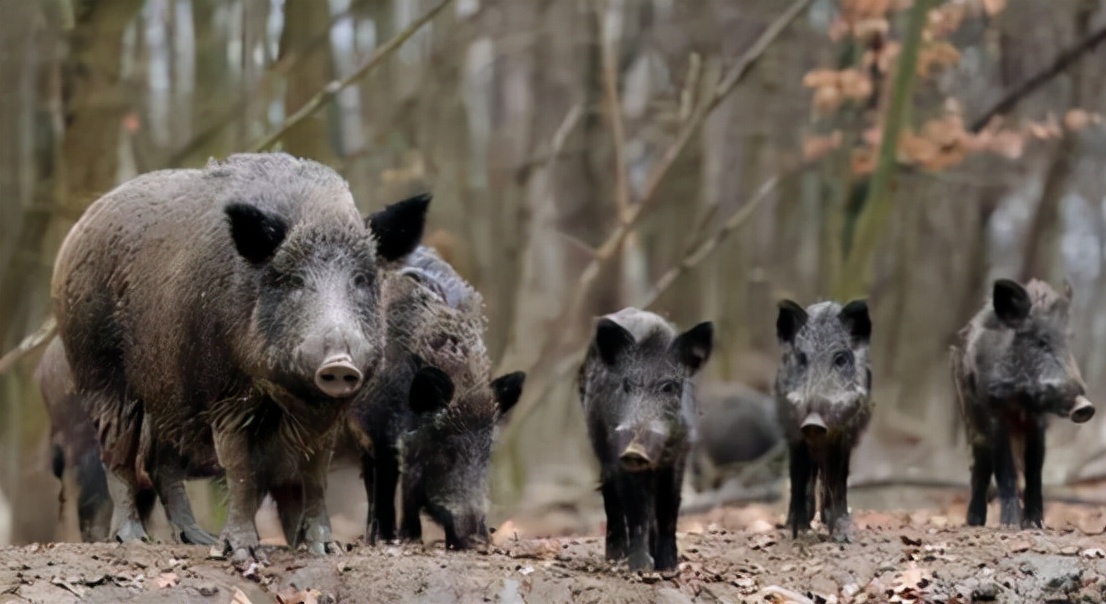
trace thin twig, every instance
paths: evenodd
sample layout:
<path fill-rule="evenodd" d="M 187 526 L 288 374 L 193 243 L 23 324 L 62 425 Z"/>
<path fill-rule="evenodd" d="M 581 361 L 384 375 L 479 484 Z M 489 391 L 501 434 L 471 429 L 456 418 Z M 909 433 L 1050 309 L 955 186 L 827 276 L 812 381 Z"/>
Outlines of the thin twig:
<path fill-rule="evenodd" d="M 1084 38 L 1073 47 L 1063 52 L 1055 58 L 1051 65 L 1030 77 L 1012 90 L 972 123 L 969 129 L 973 132 L 979 132 L 987 126 L 994 117 L 1010 112 L 1018 103 L 1055 77 L 1106 39 L 1106 25 Z"/>
<path fill-rule="evenodd" d="M 0 375 L 5 373 L 21 358 L 36 349 L 41 345 L 52 337 L 56 332 L 56 320 L 51 316 L 43 324 L 39 329 L 26 337 L 13 349 L 0 358 Z"/>
<path fill-rule="evenodd" d="M 402 31 L 386 43 L 378 48 L 355 70 L 343 79 L 331 81 L 310 100 L 290 117 L 275 131 L 250 147 L 252 151 L 260 151 L 270 148 L 277 142 L 292 128 L 318 111 L 339 93 L 382 63 L 388 56 L 399 48 L 419 30 L 428 23 L 452 1 L 442 0 L 409 25 Z"/>

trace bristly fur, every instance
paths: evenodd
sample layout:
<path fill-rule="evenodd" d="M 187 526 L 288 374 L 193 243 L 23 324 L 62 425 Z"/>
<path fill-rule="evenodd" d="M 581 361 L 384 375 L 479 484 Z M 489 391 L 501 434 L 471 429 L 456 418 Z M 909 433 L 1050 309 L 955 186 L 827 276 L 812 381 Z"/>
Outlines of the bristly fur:
<path fill-rule="evenodd" d="M 1069 416 L 1086 387 L 1070 347 L 1069 315 L 1072 292 L 1069 284 L 1059 293 L 1045 282 L 1034 279 L 1024 286 L 1010 280 L 995 280 L 991 296 L 958 335 L 958 341 L 950 349 L 950 366 L 961 418 L 974 454 L 967 524 L 982 525 L 986 520 L 987 492 L 993 476 L 998 486 L 1002 524 L 1041 527 L 1043 515 L 1042 480 L 1046 429 L 1051 415 Z M 1024 515 L 1017 499 L 1017 476 L 1019 463 L 1024 469 Z M 1014 459 L 1014 451 L 1022 452 L 1024 459 Z"/>
<path fill-rule="evenodd" d="M 713 341 L 713 325 L 706 321 L 681 334 L 671 324 L 656 314 L 631 307 L 596 319 L 593 337 L 577 377 L 578 392 L 584 411 L 589 438 L 600 465 L 600 480 L 607 520 L 606 558 L 616 561 L 627 558 L 632 570 L 671 569 L 677 565 L 675 531 L 687 454 L 697 436 L 698 408 L 691 378 L 709 358 Z"/>
<path fill-rule="evenodd" d="M 468 537 L 484 530 L 487 471 L 494 431 L 505 401 L 498 400 L 490 375 L 490 362 L 484 342 L 486 327 L 482 297 L 430 248 L 418 247 L 384 285 L 383 297 L 387 326 L 384 368 L 356 401 L 350 423 L 354 439 L 362 447 L 367 489 L 371 491 L 369 540 L 395 538 L 395 511 L 391 504 L 397 479 L 402 475 L 404 509 L 402 537 L 413 539 L 420 535 L 419 511 L 425 511 L 445 528 L 449 547 L 466 547 Z M 453 397 L 441 408 L 423 412 L 414 411 L 410 393 L 416 372 L 424 366 L 441 370 L 452 383 Z"/>

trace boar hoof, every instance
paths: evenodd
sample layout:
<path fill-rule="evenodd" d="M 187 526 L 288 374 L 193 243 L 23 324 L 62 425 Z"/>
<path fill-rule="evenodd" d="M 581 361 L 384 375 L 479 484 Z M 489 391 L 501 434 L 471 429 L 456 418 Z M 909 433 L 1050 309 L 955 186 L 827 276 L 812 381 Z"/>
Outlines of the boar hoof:
<path fill-rule="evenodd" d="M 652 556 L 645 551 L 633 551 L 629 557 L 629 566 L 631 571 L 643 571 L 647 572 L 654 570 L 654 562 Z"/>
<path fill-rule="evenodd" d="M 329 555 L 339 555 L 344 553 L 344 549 L 342 548 L 341 544 L 335 541 L 328 541 L 324 542 L 312 542 L 305 544 L 309 553 L 322 556 Z"/>
<path fill-rule="evenodd" d="M 230 559 L 236 563 L 246 563 L 255 561 L 264 564 L 268 562 L 267 556 L 262 549 L 256 536 L 247 537 L 230 535 L 224 535 L 218 539 L 209 551 L 209 558 L 226 559 L 229 554 Z"/>
<path fill-rule="evenodd" d="M 115 534 L 116 540 L 122 543 L 149 542 L 150 538 L 145 531 L 140 521 L 133 519 L 122 522 L 123 523 Z"/>
<path fill-rule="evenodd" d="M 218 542 L 218 538 L 214 535 L 193 524 L 188 526 L 181 527 L 177 527 L 177 535 L 181 543 L 196 545 L 213 545 Z"/>

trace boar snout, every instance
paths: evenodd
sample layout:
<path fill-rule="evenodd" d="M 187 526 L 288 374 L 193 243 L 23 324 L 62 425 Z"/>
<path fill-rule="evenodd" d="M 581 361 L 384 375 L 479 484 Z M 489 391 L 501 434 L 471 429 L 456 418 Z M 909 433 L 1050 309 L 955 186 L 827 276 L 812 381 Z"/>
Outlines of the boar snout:
<path fill-rule="evenodd" d="M 1076 397 L 1075 404 L 1070 414 L 1070 419 L 1075 423 L 1083 423 L 1091 419 L 1095 413 L 1095 409 L 1091 401 L 1081 395 Z"/>
<path fill-rule="evenodd" d="M 315 373 L 315 385 L 325 394 L 333 398 L 346 398 L 356 393 L 360 388 L 363 382 L 363 375 L 354 365 L 351 358 L 347 355 L 337 355 L 329 358 L 322 363 Z"/>
<path fill-rule="evenodd" d="M 455 515 L 451 518 L 451 522 L 444 523 L 446 535 L 446 545 L 448 549 L 462 550 L 471 548 L 479 544 L 487 544 L 489 540 L 489 535 L 485 525 L 483 513 L 472 512 Z"/>
<path fill-rule="evenodd" d="M 620 450 L 619 460 L 624 469 L 633 472 L 642 471 L 655 467 L 660 460 L 667 438 L 666 434 L 655 429 L 649 429 L 636 432 L 625 428 L 621 428 L 616 431 Z"/>
<path fill-rule="evenodd" d="M 814 412 L 809 414 L 803 421 L 799 429 L 806 438 L 821 436 L 827 433 L 828 429 L 823 419 L 819 413 Z"/>

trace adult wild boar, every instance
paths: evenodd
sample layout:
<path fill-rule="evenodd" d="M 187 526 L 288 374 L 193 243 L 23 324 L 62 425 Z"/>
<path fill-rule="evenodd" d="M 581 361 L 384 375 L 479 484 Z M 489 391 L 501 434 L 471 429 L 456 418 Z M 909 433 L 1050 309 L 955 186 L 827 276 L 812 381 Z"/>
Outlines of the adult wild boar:
<path fill-rule="evenodd" d="M 672 325 L 654 313 L 630 307 L 600 318 L 578 377 L 579 394 L 584 409 L 589 437 L 601 467 L 601 488 L 607 520 L 606 558 L 615 562 L 627 558 L 633 570 L 672 569 L 677 565 L 676 525 L 687 455 L 697 436 L 698 408 L 690 379 L 710 357 L 713 339 L 713 323 L 704 321 L 680 335 Z"/>
<path fill-rule="evenodd" d="M 151 452 L 157 452 L 156 488 L 163 498 L 184 504 L 167 505 L 167 512 L 187 506 L 182 483 L 186 467 L 217 462 L 226 472 L 229 495 L 228 518 L 212 553 L 242 559 L 260 555 L 254 517 L 264 493 L 270 492 L 289 521 L 284 528 L 289 542 L 321 554 L 334 548 L 323 496 L 335 436 L 355 394 L 376 369 L 384 348 L 379 302 L 383 270 L 418 246 L 429 198 L 421 197 L 394 204 L 365 220 L 358 214 L 345 180 L 324 165 L 283 154 L 240 154 L 198 170 L 165 170 L 140 176 L 98 199 L 71 230 L 58 255 L 52 285 L 54 312 L 78 393 L 97 424 L 114 509 L 113 532 L 122 541 L 146 538 L 135 504 L 136 494 L 152 482 L 145 469 Z"/>
<path fill-rule="evenodd" d="M 776 402 L 772 396 L 738 382 L 708 383 L 696 391 L 701 411 L 701 428 L 699 441 L 694 446 L 691 458 L 692 481 L 696 490 L 718 489 L 727 481 L 740 477 L 747 487 L 754 483 L 762 484 L 776 481 L 781 476 L 782 464 L 771 460 L 782 460 L 785 447 L 776 412 Z"/>
<path fill-rule="evenodd" d="M 994 474 L 1000 501 L 1000 522 L 1005 526 L 1041 527 L 1043 514 L 1042 471 L 1045 453 L 1045 433 L 1050 415 L 1055 414 L 1078 423 L 1087 422 L 1096 411 L 1085 395 L 1085 385 L 1070 347 L 1069 314 L 1073 291 L 1069 283 L 1059 293 L 1043 281 L 1031 280 L 1025 287 L 1014 281 L 1000 278 L 993 283 L 992 297 L 958 335 L 959 342 L 950 351 L 953 378 L 972 449 L 971 496 L 967 516 L 968 525 L 983 525 L 986 519 L 988 487 Z M 1013 453 L 1015 445 L 1024 452 L 1024 515 L 1017 498 L 1017 468 Z"/>
<path fill-rule="evenodd" d="M 418 540 L 421 536 L 420 511 L 424 511 L 445 529 L 447 548 L 464 550 L 475 540 L 486 539 L 487 478 L 493 435 L 498 419 L 518 401 L 526 375 L 519 371 L 490 380 L 490 363 L 483 339 L 486 327 L 481 296 L 429 247 L 419 247 L 384 285 L 384 305 L 387 323 L 384 370 L 377 373 L 358 396 L 351 416 L 350 429 L 361 446 L 362 469 L 370 506 L 367 535 L 370 542 L 396 539 L 395 491 L 402 475 L 402 518 L 399 537 Z"/>
<path fill-rule="evenodd" d="M 847 499 L 847 482 L 851 452 L 866 428 L 872 413 L 869 349 L 871 323 L 866 302 L 859 299 L 843 305 L 829 301 L 817 303 L 805 309 L 793 301 L 785 300 L 779 303 L 777 335 L 783 351 L 775 386 L 777 413 L 789 449 L 790 501 L 787 521 L 793 536 L 808 528 L 815 512 L 815 487 L 821 474 L 821 518 L 835 540 L 849 540 L 851 528 Z"/>

